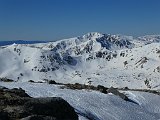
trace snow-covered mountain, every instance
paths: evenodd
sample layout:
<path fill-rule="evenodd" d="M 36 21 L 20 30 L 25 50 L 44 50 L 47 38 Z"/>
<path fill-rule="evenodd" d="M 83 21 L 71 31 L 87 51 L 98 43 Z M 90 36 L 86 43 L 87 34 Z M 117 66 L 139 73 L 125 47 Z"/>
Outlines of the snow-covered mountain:
<path fill-rule="evenodd" d="M 113 86 L 116 87 L 142 88 L 160 89 L 160 86 L 160 46 L 160 36 L 156 35 L 152 36 L 147 36 L 135 38 L 131 36 L 116 35 L 104 34 L 93 32 L 94 33 L 89 33 L 83 36 L 66 39 L 53 42 L 33 44 L 14 44 L 0 47 L 0 78 L 4 77 L 23 82 L 30 80 L 38 81 L 53 80 L 57 82 L 64 83 L 76 83 L 98 85 L 103 85 L 107 87 Z"/>
<path fill-rule="evenodd" d="M 0 81 L 0 87 L 4 86 L 8 88 L 23 88 L 31 97 L 61 97 L 67 101 L 72 106 L 73 106 L 80 120 L 132 120 L 160 120 L 160 104 L 159 100 L 160 96 L 157 94 L 128 90 L 130 91 L 119 91 L 130 99 L 127 101 L 122 99 L 118 96 L 111 93 L 105 94 L 91 89 L 75 90 L 68 89 L 61 85 L 48 84 L 45 80 L 54 80 L 59 83 L 73 83 L 90 84 L 95 86 L 100 85 L 107 87 L 111 86 L 120 88 L 125 87 L 136 89 L 153 89 L 157 91 L 160 90 L 160 36 L 156 35 L 152 35 L 135 38 L 131 36 L 118 35 L 102 34 L 94 32 L 95 33 L 89 33 L 85 35 L 68 39 L 61 40 L 54 42 L 31 44 L 15 44 L 3 46 L 0 47 L 0 78 L 7 78 L 15 80 L 17 82 L 6 82 Z M 29 80 L 38 81 L 43 81 L 46 83 L 34 83 L 28 82 Z"/>

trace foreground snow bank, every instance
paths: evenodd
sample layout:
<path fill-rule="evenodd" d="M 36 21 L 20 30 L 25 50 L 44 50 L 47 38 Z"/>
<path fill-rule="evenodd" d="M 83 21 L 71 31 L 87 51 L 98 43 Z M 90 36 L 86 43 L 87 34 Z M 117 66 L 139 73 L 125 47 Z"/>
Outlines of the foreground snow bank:
<path fill-rule="evenodd" d="M 24 89 L 30 96 L 35 97 L 61 97 L 71 104 L 79 115 L 79 119 L 82 120 L 90 120 L 88 119 L 97 120 L 156 120 L 160 119 L 160 96 L 148 93 L 140 92 L 125 92 L 130 99 L 134 101 L 135 101 L 135 103 L 131 102 L 124 101 L 124 100 L 114 95 L 110 94 L 103 94 L 99 92 L 95 91 L 82 90 L 78 90 L 60 89 L 60 87 L 55 85 L 44 84 L 30 83 L 24 82 L 26 83 L 17 83 L 19 82 L 11 83 L 6 83 L 0 82 L 0 85 L 3 86 L 10 88 L 20 87 Z"/>

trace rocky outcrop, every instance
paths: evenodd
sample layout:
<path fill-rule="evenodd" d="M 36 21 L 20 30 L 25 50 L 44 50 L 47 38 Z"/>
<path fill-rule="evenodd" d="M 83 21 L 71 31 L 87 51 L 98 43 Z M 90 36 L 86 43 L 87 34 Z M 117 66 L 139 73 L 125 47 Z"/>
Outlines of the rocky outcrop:
<path fill-rule="evenodd" d="M 0 78 L 0 81 L 5 82 L 13 82 L 14 80 L 6 78 L 5 76 L 4 78 Z"/>
<path fill-rule="evenodd" d="M 98 85 L 97 88 L 97 90 L 103 93 L 107 94 L 107 89 L 109 89 L 101 85 Z"/>
<path fill-rule="evenodd" d="M 19 89 L 15 88 L 13 89 L 9 89 L 2 87 L 0 87 L 0 120 L 42 120 L 78 120 L 78 116 L 74 110 L 74 108 L 70 106 L 71 105 L 61 98 L 57 97 L 41 98 L 33 98 L 26 94 L 24 90 L 20 88 Z"/>
<path fill-rule="evenodd" d="M 118 96 L 124 100 L 128 101 L 129 100 L 127 96 L 125 94 L 121 93 L 115 88 L 112 87 L 108 89 L 107 92 L 107 93 L 111 93 L 117 96 Z"/>

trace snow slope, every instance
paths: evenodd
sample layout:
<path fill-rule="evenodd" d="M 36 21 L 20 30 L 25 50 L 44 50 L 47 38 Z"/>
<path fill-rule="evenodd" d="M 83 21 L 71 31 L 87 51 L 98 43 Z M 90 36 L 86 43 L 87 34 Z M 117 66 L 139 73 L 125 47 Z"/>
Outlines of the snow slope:
<path fill-rule="evenodd" d="M 33 44 L 16 44 L 0 47 L 0 77 L 6 77 L 18 81 L 25 82 L 29 80 L 39 81 L 52 80 L 63 83 L 75 83 L 99 85 L 100 84 L 108 87 L 112 86 L 117 87 L 124 87 L 144 89 L 160 89 L 159 73 L 160 75 L 160 42 L 159 44 L 160 38 L 158 35 L 151 36 L 147 36 L 136 38 L 131 37 L 133 36 L 114 35 L 95 33 L 89 33 L 83 36 L 66 39 L 54 42 Z"/>
<path fill-rule="evenodd" d="M 79 116 L 79 120 L 159 120 L 160 118 L 160 96 L 149 93 L 139 92 L 131 92 L 129 91 L 125 92 L 129 98 L 137 103 L 137 104 L 130 102 L 125 101 L 117 96 L 110 94 L 103 94 L 99 92 L 94 91 L 82 90 L 77 90 L 61 89 L 59 88 L 60 86 L 45 84 L 41 84 L 24 82 L 13 82 L 11 83 L 1 83 L 2 86 L 5 86 L 9 88 L 16 88 L 20 87 L 24 89 L 27 93 L 33 97 L 61 97 L 68 101 L 75 109 Z"/>

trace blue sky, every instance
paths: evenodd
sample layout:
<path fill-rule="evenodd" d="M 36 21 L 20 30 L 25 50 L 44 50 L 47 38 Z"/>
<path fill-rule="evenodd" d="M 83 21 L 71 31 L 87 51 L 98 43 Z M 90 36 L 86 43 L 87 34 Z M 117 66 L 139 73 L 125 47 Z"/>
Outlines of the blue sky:
<path fill-rule="evenodd" d="M 123 34 L 128 35 L 139 36 L 149 34 L 160 34 L 160 0 L 0 0 L 0 40 L 55 40 L 77 36 L 82 35 L 89 32 L 97 32 L 115 34 Z"/>

